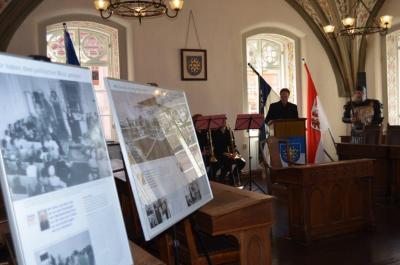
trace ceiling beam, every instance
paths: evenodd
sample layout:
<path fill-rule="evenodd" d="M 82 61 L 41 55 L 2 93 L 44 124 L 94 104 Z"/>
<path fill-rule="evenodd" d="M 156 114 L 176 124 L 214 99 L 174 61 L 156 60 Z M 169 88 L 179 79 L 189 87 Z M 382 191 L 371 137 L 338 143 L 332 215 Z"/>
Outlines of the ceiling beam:
<path fill-rule="evenodd" d="M 312 17 L 308 15 L 308 14 L 299 3 L 295 0 L 285 0 L 288 4 L 294 8 L 305 21 L 311 29 L 323 47 L 327 55 L 332 67 L 338 87 L 338 91 L 340 96 L 346 96 L 346 92 L 347 82 L 345 82 L 345 77 L 343 76 L 342 69 L 338 60 L 324 33 L 322 31 L 319 25 L 317 25 Z"/>
<path fill-rule="evenodd" d="M 13 36 L 17 30 L 23 22 L 28 16 L 43 0 L 12 0 L 0 14 L 0 51 L 5 52 Z"/>

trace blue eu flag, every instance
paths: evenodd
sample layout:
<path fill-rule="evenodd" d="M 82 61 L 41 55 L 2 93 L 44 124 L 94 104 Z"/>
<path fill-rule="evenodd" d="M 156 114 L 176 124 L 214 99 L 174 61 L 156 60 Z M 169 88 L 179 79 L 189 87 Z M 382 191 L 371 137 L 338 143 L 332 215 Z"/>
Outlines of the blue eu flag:
<path fill-rule="evenodd" d="M 67 30 L 66 24 L 65 23 L 63 24 L 64 28 L 64 40 L 66 56 L 66 64 L 75 65 L 80 66 L 80 63 L 75 52 L 74 46 L 69 33 Z"/>

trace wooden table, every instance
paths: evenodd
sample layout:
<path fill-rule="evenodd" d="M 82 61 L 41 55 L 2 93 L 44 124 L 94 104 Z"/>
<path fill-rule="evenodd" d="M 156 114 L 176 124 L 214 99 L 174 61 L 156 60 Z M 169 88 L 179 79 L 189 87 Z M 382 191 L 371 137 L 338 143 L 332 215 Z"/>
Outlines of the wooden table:
<path fill-rule="evenodd" d="M 213 236 L 220 235 L 232 235 L 238 240 L 240 247 L 240 255 L 241 265 L 246 265 L 263 264 L 267 265 L 271 264 L 271 250 L 270 233 L 273 222 L 272 207 L 273 197 L 262 194 L 242 190 L 229 186 L 213 182 L 211 182 L 211 187 L 213 192 L 214 198 L 211 202 L 200 208 L 194 217 L 200 229 L 205 232 Z"/>
<path fill-rule="evenodd" d="M 370 158 L 377 159 L 374 166 L 375 170 L 375 177 L 373 181 L 373 186 L 375 199 L 386 202 L 390 200 L 400 202 L 400 145 L 374 145 L 358 144 L 342 143 L 337 145 L 337 152 L 340 160 L 363 158 Z"/>
<path fill-rule="evenodd" d="M 214 199 L 194 213 L 194 217 L 199 228 L 204 232 L 214 236 L 219 235 L 233 235 L 238 241 L 240 245 L 240 253 L 241 265 L 263 264 L 267 265 L 271 264 L 270 233 L 273 221 L 272 208 L 273 197 L 243 190 L 217 183 L 211 182 Z M 131 239 L 137 240 L 137 235 L 141 234 L 141 229 L 135 221 L 138 221 L 137 213 L 132 196 L 128 191 L 130 191 L 129 182 L 124 182 L 119 179 L 116 179 L 122 209 L 129 237 Z M 170 238 L 167 231 L 156 238 L 160 259 L 169 264 L 174 264 L 172 250 L 170 244 Z"/>
<path fill-rule="evenodd" d="M 372 185 L 374 161 L 370 159 L 361 159 L 357 160 L 342 161 L 317 165 L 313 165 L 295 166 L 281 169 L 276 172 L 270 172 L 273 176 L 273 181 L 287 187 L 287 200 L 289 232 L 291 238 L 307 243 L 313 240 L 356 231 L 364 229 L 373 224 L 374 219 L 372 209 Z"/>
<path fill-rule="evenodd" d="M 391 174 L 388 177 L 388 182 L 389 188 L 388 186 L 388 191 L 391 196 L 391 200 L 398 203 L 400 198 L 400 146 L 389 146 L 389 153 L 390 169 L 389 169 Z"/>
<path fill-rule="evenodd" d="M 353 159 L 368 158 L 375 159 L 374 166 L 374 170 L 373 189 L 374 197 L 379 201 L 383 201 L 390 196 L 390 192 L 391 188 L 390 179 L 392 169 L 391 162 L 389 158 L 389 152 L 390 146 L 386 145 L 373 145 L 361 144 L 341 143 L 337 145 L 337 153 L 340 160 L 348 160 Z"/>
<path fill-rule="evenodd" d="M 146 251 L 131 241 L 130 242 L 130 248 L 133 260 L 134 260 L 134 265 L 165 265 L 165 263 L 164 263 L 150 254 Z"/>

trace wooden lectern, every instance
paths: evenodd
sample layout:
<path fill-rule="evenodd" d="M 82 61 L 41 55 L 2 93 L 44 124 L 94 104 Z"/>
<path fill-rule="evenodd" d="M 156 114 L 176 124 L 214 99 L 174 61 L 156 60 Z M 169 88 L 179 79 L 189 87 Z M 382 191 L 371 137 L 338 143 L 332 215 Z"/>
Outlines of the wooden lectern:
<path fill-rule="evenodd" d="M 295 119 L 282 119 L 274 120 L 270 121 L 269 125 L 270 136 L 273 136 L 279 138 L 283 138 L 285 139 L 291 137 L 305 137 L 306 133 L 306 126 L 305 124 L 306 118 L 299 118 Z"/>
<path fill-rule="evenodd" d="M 293 141 L 301 144 L 301 151 L 304 155 L 304 159 L 301 163 L 307 163 L 306 156 L 306 126 L 305 124 L 306 118 L 298 118 L 294 119 L 282 119 L 274 120 L 270 121 L 268 125 L 269 129 L 269 136 L 275 137 L 279 139 L 283 139 L 287 140 L 289 145 L 292 145 Z"/>

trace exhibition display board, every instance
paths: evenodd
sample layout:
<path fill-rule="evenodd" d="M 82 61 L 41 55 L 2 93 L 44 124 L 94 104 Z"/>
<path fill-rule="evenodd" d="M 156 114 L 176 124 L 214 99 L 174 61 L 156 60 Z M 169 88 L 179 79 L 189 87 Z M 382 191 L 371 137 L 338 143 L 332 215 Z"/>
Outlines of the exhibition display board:
<path fill-rule="evenodd" d="M 119 139 L 130 182 L 132 187 L 145 238 L 149 240 L 204 205 L 212 199 L 212 194 L 187 102 L 184 92 L 159 88 L 115 79 L 106 79 L 110 102 Z"/>
<path fill-rule="evenodd" d="M 103 135 L 91 80 L 91 73 L 89 69 L 37 61 L 29 59 L 0 54 L 0 93 L 1 185 L 17 257 L 18 264 L 23 265 L 61 264 L 124 265 L 133 264 L 105 142 Z"/>

